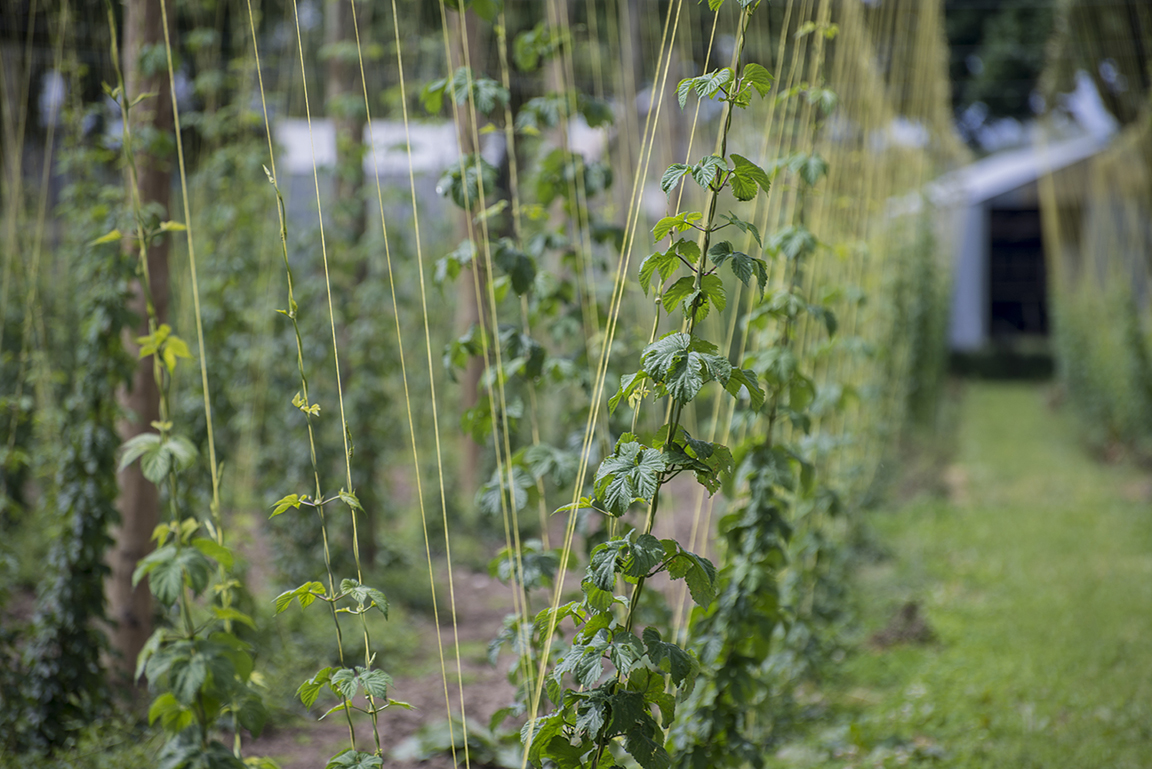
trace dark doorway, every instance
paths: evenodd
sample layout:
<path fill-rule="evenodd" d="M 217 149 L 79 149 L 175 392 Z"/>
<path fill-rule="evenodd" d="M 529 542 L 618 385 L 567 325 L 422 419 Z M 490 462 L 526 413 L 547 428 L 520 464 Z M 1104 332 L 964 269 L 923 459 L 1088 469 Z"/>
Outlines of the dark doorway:
<path fill-rule="evenodd" d="M 1043 249 L 1040 213 L 1035 209 L 991 209 L 989 224 L 990 245 L 989 258 L 989 332 L 993 339 L 1024 335 L 1031 336 L 1045 336 L 1049 333 L 1045 262 Z"/>

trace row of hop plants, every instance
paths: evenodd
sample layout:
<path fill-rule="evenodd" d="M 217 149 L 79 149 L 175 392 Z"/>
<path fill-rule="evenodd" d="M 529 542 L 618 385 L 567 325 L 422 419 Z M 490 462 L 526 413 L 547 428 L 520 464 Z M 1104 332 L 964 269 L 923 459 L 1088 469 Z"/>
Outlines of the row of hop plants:
<path fill-rule="evenodd" d="M 1146 53 L 1152 30 L 1152 18 L 1146 8 L 1094 8 L 1082 1 L 1061 4 L 1054 13 L 1053 36 L 1039 87 L 1050 107 L 1042 123 L 1041 149 L 1068 139 L 1066 126 L 1061 126 L 1059 94 L 1074 90 L 1079 72 L 1093 73 L 1105 65 L 1117 73 L 1118 82 L 1145 85 L 1116 88 L 1102 78 L 1095 80 L 1105 110 L 1116 119 L 1116 132 L 1097 137 L 1100 151 L 1072 166 L 1046 174 L 1039 182 L 1053 355 L 1062 392 L 1078 417 L 1088 444 L 1110 454 L 1123 447 L 1146 459 L 1152 449 L 1152 341 L 1148 298 L 1150 282 L 1147 259 L 1152 243 L 1147 224 L 1152 208 L 1152 171 L 1149 160 L 1152 149 L 1152 91 L 1147 87 L 1150 64 Z M 1123 34 L 1104 34 L 1105 29 L 1123 29 Z"/>
<path fill-rule="evenodd" d="M 1148 302 L 1149 276 L 1145 257 L 1152 245 L 1146 224 L 1152 205 L 1147 158 L 1152 141 L 1146 110 L 1144 119 L 1128 127 L 1108 149 L 1090 161 L 1088 187 L 1071 174 L 1059 173 L 1042 182 L 1042 203 L 1046 226 L 1045 246 L 1049 253 L 1054 349 L 1059 380 L 1080 420 L 1088 442 L 1100 450 L 1126 445 L 1144 458 L 1152 449 L 1148 436 L 1152 427 L 1152 339 L 1150 335 Z"/>
<path fill-rule="evenodd" d="M 872 457 L 829 481 L 821 475 L 830 468 L 827 440 L 846 437 L 842 423 L 820 432 L 815 425 L 836 420 L 853 385 L 829 378 L 828 352 L 836 348 L 837 314 L 820 296 L 838 297 L 809 276 L 809 262 L 838 250 L 806 227 L 806 203 L 829 169 L 818 152 L 801 150 L 762 166 L 727 148 L 733 113 L 768 95 L 772 78 L 762 65 L 741 62 L 742 43 L 757 2 L 739 3 L 736 67 L 721 67 L 678 84 L 681 107 L 692 94 L 724 104 L 716 154 L 667 168 L 660 183 L 667 194 L 690 178 L 700 189 L 703 210 L 683 210 L 656 223 L 654 239 L 670 238 L 669 248 L 650 255 L 638 269 L 644 294 L 656 283 L 657 312 L 667 312 L 680 326 L 639 350 L 640 370 L 623 374 L 608 411 L 633 412 L 594 475 L 591 492 L 560 512 L 590 512 L 605 525 L 589 539 L 582 600 L 560 603 L 560 574 L 573 566 L 570 543 L 551 551 L 539 542 L 504 549 L 491 569 L 522 595 L 524 609 L 509 617 L 492 653 L 508 643 L 517 656 L 508 673 L 518 692 L 515 701 L 495 715 L 486 738 L 497 738 L 505 718 L 553 710 L 525 722 L 519 734 L 530 759 L 568 767 L 614 765 L 625 753 L 644 767 L 759 763 L 781 713 L 778 696 L 825 660 L 844 606 L 838 519 L 845 508 L 836 487 L 864 490 L 877 465 Z M 863 421 L 864 454 L 884 446 L 899 429 L 889 425 L 922 411 L 931 414 L 942 367 L 942 287 L 924 217 L 909 217 L 890 225 L 890 244 L 904 243 L 888 259 L 887 303 L 877 315 L 886 372 L 863 397 L 885 416 Z M 690 470 L 709 496 L 726 485 L 734 510 L 719 521 L 724 561 L 722 570 L 678 540 L 653 536 L 663 484 Z M 753 433 L 733 450 L 719 442 L 692 437 L 684 407 L 709 395 L 713 381 L 740 403 L 733 420 Z M 703 334 L 705 319 L 718 317 L 728 307 L 727 270 L 753 297 L 740 323 L 756 337 L 738 364 Z M 753 200 L 781 179 L 794 189 L 791 221 L 766 236 L 737 210 L 718 211 L 721 190 L 739 201 Z M 661 573 L 686 581 L 696 607 L 684 642 L 644 586 Z M 809 105 L 816 135 L 838 100 L 828 88 L 805 83 L 774 96 L 777 104 L 791 100 Z M 496 472 L 492 483 L 504 485 L 504 510 L 525 506 L 532 475 Z M 641 405 L 652 396 L 667 398 L 664 419 L 642 430 Z M 528 595 L 552 590 L 552 605 L 532 615 Z M 835 26 L 811 24 L 797 35 L 835 36 Z M 471 195 L 452 192 L 459 205 L 484 194 L 481 183 Z M 713 234 L 726 228 L 745 242 L 736 244 Z M 529 467 L 536 445 L 513 457 Z M 453 87 L 447 78 L 429 86 L 433 92 Z M 457 74 L 460 85 L 470 87 L 472 73 Z M 648 513 L 634 518 L 636 504 Z"/>

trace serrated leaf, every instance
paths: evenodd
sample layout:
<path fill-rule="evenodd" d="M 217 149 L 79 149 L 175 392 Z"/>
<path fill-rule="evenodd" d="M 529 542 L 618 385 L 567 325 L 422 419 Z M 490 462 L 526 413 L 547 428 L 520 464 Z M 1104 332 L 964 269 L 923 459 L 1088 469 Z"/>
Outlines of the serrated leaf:
<path fill-rule="evenodd" d="M 616 394 L 612 396 L 609 401 L 609 406 L 610 414 L 614 412 L 622 399 L 631 400 L 632 397 L 648 378 L 647 374 L 643 372 L 637 372 L 635 373 L 622 376 L 620 387 Z"/>
<path fill-rule="evenodd" d="M 772 75 L 762 65 L 755 63 L 747 63 L 744 68 L 742 74 L 744 82 L 752 86 L 761 96 L 765 96 L 771 88 L 773 79 Z"/>
<path fill-rule="evenodd" d="M 341 489 L 338 494 L 339 498 L 352 509 L 364 512 L 364 509 L 358 499 L 354 491 L 348 491 Z"/>
<path fill-rule="evenodd" d="M 693 89 L 694 83 L 694 78 L 687 78 L 682 80 L 678 83 L 677 90 L 678 103 L 681 109 L 685 108 L 687 99 L 689 94 Z"/>
<path fill-rule="evenodd" d="M 753 224 L 741 219 L 733 214 L 722 214 L 722 218 L 745 233 L 753 236 L 758 246 L 762 246 L 761 236 L 758 228 Z"/>
<path fill-rule="evenodd" d="M 700 221 L 703 217 L 702 212 L 685 212 L 675 216 L 665 217 L 659 220 L 653 229 L 653 234 L 654 240 L 659 241 L 673 231 L 679 232 L 689 229 L 695 222 Z"/>
<path fill-rule="evenodd" d="M 711 274 L 703 276 L 701 280 L 701 290 L 711 304 L 719 311 L 723 311 L 726 307 L 726 293 L 722 281 L 717 275 Z"/>
<path fill-rule="evenodd" d="M 663 174 L 661 180 L 661 190 L 667 194 L 678 184 L 679 184 L 682 178 L 691 171 L 691 167 L 681 163 L 673 163 Z"/>
<path fill-rule="evenodd" d="M 733 397 L 739 398 L 741 391 L 747 391 L 750 399 L 750 406 L 753 411 L 759 411 L 765 401 L 765 393 L 760 387 L 755 373 L 750 370 L 745 370 L 734 367 L 725 387 Z"/>
<path fill-rule="evenodd" d="M 709 560 L 695 554 L 682 550 L 678 556 L 670 561 L 668 572 L 671 579 L 684 579 L 689 588 L 690 593 L 695 603 L 700 606 L 708 606 L 716 596 L 716 568 Z"/>
<path fill-rule="evenodd" d="M 312 677 L 301 684 L 298 688 L 296 694 L 305 706 L 310 709 L 316 700 L 320 692 L 329 682 L 333 668 L 331 667 L 325 667 L 319 671 Z"/>
<path fill-rule="evenodd" d="M 684 276 L 663 291 L 661 302 L 666 312 L 672 312 L 688 297 L 695 291 L 695 279 L 690 276 Z"/>
<path fill-rule="evenodd" d="M 392 685 L 393 681 L 390 675 L 381 670 L 368 670 L 360 672 L 359 679 L 360 683 L 366 693 L 376 699 L 386 700 L 388 688 Z"/>
<path fill-rule="evenodd" d="M 732 81 L 734 77 L 734 73 L 731 68 L 725 67 L 696 78 L 695 89 L 700 96 L 711 98 L 722 92 L 723 87 Z"/>
<path fill-rule="evenodd" d="M 672 332 L 646 347 L 642 353 L 641 358 L 644 369 L 652 378 L 659 382 L 663 382 L 667 378 L 669 370 L 677 359 L 687 354 L 692 338 L 685 332 Z"/>
<path fill-rule="evenodd" d="M 311 581 L 304 584 L 292 590 L 283 592 L 274 599 L 274 603 L 277 614 L 281 613 L 289 607 L 293 600 L 297 600 L 303 609 L 312 604 L 319 597 L 327 594 L 324 585 L 317 581 Z"/>
<path fill-rule="evenodd" d="M 643 641 L 647 649 L 648 656 L 652 663 L 662 672 L 668 674 L 675 685 L 680 685 L 695 675 L 699 669 L 699 665 L 693 657 L 674 643 L 664 642 L 656 629 L 649 627 L 643 631 Z"/>
<path fill-rule="evenodd" d="M 759 166 L 743 156 L 736 154 L 731 155 L 734 166 L 734 177 L 753 183 L 766 193 L 770 190 L 770 179 L 767 173 Z M 740 199 L 750 199 L 755 196 L 755 188 L 748 198 Z"/>
<path fill-rule="evenodd" d="M 623 570 L 626 575 L 633 577 L 639 577 L 646 576 L 664 557 L 664 551 L 661 542 L 655 537 L 649 534 L 642 534 L 627 547 L 628 552 L 623 561 Z"/>
<path fill-rule="evenodd" d="M 726 162 L 717 155 L 707 155 L 691 168 L 693 179 L 702 187 L 706 189 L 713 189 L 720 175 L 728 170 Z"/>
<path fill-rule="evenodd" d="M 296 494 L 290 494 L 280 499 L 274 504 L 272 513 L 269 517 L 275 517 L 284 513 L 290 509 L 299 509 L 301 502 L 300 496 Z"/>

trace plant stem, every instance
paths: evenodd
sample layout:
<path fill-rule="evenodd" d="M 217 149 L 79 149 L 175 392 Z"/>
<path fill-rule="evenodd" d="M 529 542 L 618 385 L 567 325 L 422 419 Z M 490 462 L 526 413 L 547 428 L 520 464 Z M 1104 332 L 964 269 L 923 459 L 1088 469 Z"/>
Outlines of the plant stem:
<path fill-rule="evenodd" d="M 718 185 L 708 185 L 707 210 L 704 224 L 701 228 L 701 253 L 698 267 L 694 271 L 694 286 L 697 293 L 701 290 L 703 277 L 708 271 L 708 249 L 715 219 L 719 193 L 724 187 L 724 173 L 717 171 Z M 670 445 L 674 445 L 680 425 L 684 404 L 675 398 L 669 412 L 668 431 L 661 453 L 667 453 Z M 631 632 L 634 626 L 638 606 L 647 578 L 641 575 L 638 579 L 629 600 L 628 611 L 624 628 L 625 632 Z M 747 28 L 750 22 L 751 10 L 745 7 L 741 11 L 736 48 L 733 55 L 733 71 L 737 68 L 745 44 Z M 718 155 L 726 160 L 728 136 L 731 126 L 733 106 L 731 101 L 726 101 L 723 123 L 717 142 Z M 667 480 L 663 474 L 657 480 L 645 523 L 645 534 L 651 534 L 659 508 L 661 488 Z M 704 298 L 700 297 L 690 309 L 686 332 L 690 338 L 694 336 L 697 323 L 697 309 Z M 610 738 L 601 738 L 598 743 L 591 769 L 595 769 L 599 764 Z M 621 674 L 618 669 L 613 684 L 614 689 L 621 684 Z"/>

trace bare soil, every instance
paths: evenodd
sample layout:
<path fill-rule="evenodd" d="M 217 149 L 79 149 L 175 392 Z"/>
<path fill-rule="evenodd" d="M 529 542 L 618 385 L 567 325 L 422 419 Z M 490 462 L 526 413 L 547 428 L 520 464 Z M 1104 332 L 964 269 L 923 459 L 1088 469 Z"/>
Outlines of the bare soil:
<path fill-rule="evenodd" d="M 426 657 L 414 666 L 433 670 L 423 675 L 396 678 L 392 691 L 394 698 L 411 704 L 413 709 L 391 708 L 380 715 L 379 730 L 385 749 L 384 769 L 447 769 L 464 764 L 462 750 L 455 765 L 450 754 L 438 755 L 422 761 L 397 759 L 387 753 L 415 734 L 422 725 L 445 721 L 449 708 L 456 719 L 460 715 L 461 695 L 459 682 L 463 680 L 463 702 L 468 723 L 486 728 L 493 712 L 512 703 L 514 689 L 505 676 L 511 656 L 504 654 L 494 668 L 487 660 L 487 644 L 499 633 L 504 617 L 512 611 L 511 590 L 484 572 L 457 572 L 454 578 L 456 613 L 455 633 L 461 650 L 459 671 L 456 664 L 450 613 L 442 611 L 439 640 L 432 620 L 416 619 Z M 245 755 L 274 757 L 284 769 L 323 769 L 330 757 L 349 745 L 347 723 L 338 713 L 322 721 L 266 730 L 262 737 L 246 744 Z M 677 478 L 666 487 L 666 496 L 654 534 L 661 537 L 673 537 L 703 555 L 709 547 L 708 499 L 695 526 L 700 487 L 690 478 Z M 674 587 L 662 575 L 650 583 L 674 607 L 687 600 L 681 585 Z M 357 747 L 370 752 L 375 748 L 369 723 L 363 717 L 356 725 Z M 567 572 L 564 592 L 577 593 L 583 569 Z M 553 547 L 563 542 L 563 519 L 556 515 L 549 536 Z M 443 650 L 447 682 L 440 671 L 439 650 Z M 484 766 L 473 758 L 471 767 Z M 694 533 L 697 541 L 688 545 Z"/>

